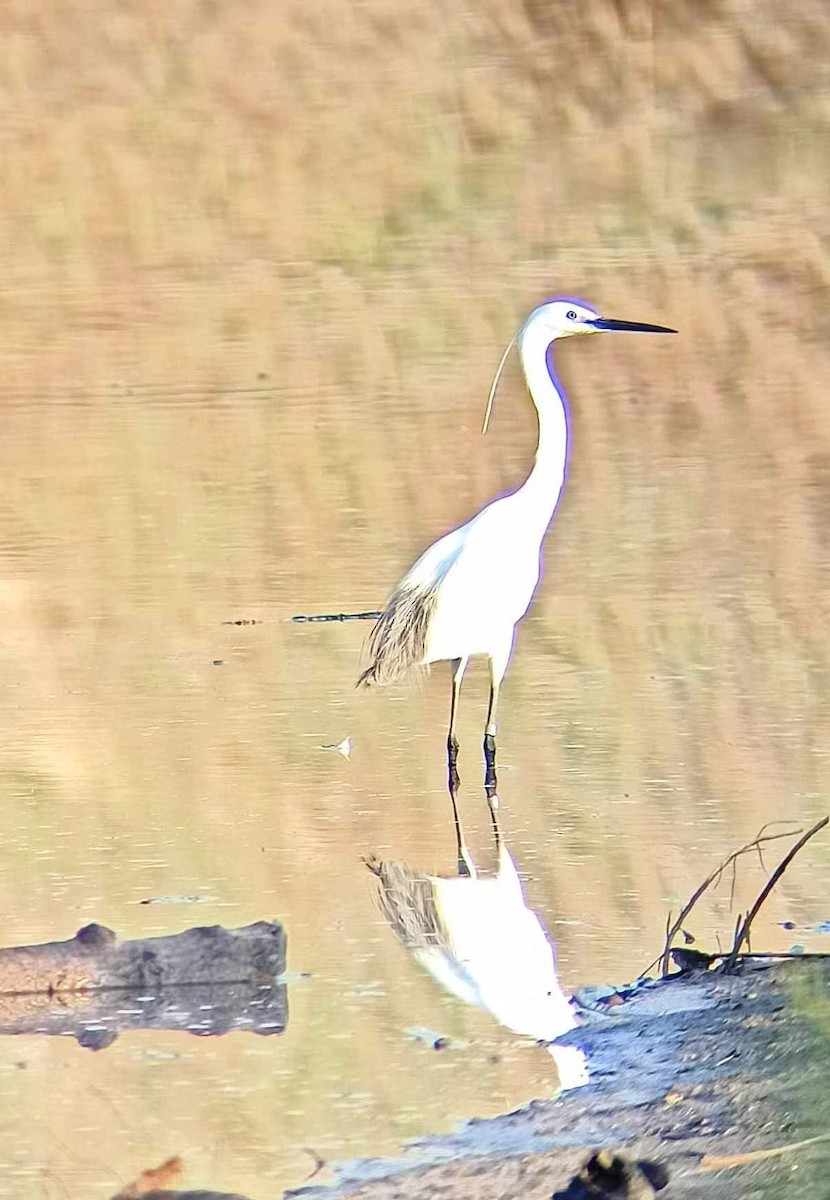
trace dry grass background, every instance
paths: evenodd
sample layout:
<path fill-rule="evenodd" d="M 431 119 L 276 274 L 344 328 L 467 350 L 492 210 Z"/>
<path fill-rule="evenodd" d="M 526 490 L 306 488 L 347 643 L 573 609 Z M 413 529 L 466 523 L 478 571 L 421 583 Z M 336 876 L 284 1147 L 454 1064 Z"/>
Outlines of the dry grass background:
<path fill-rule="evenodd" d="M 92 1061 L 66 1047 L 31 1046 L 30 1098 L 7 1086 L 24 1121 L 52 1078 L 83 1078 L 82 1088 L 49 1088 L 50 1128 L 71 1139 L 80 1121 L 128 1178 L 144 1163 L 186 1149 L 220 1183 L 255 1194 L 258 1180 L 297 1182 L 305 1163 L 295 1145 L 331 1128 L 327 1077 L 361 1048 L 360 1076 L 375 1098 L 349 1120 L 389 1141 L 425 1125 L 433 1075 L 407 1074 L 410 1110 L 377 1081 L 398 1030 L 434 1002 L 426 982 L 403 983 L 401 953 L 377 926 L 358 855 L 386 850 L 428 867 L 451 861 L 442 784 L 443 679 L 418 692 L 356 698 L 350 690 L 364 629 L 299 629 L 279 622 L 295 611 L 375 606 L 425 542 L 523 475 L 534 440 L 533 415 L 513 367 L 486 442 L 476 436 L 484 398 L 502 347 L 529 306 L 552 291 L 578 292 L 610 314 L 677 325 L 672 343 L 620 337 L 562 349 L 575 420 L 570 485 L 547 550 L 545 579 L 507 682 L 501 736 L 506 823 L 535 900 L 557 932 L 570 981 L 633 969 L 656 952 L 667 904 L 685 896 L 721 855 L 773 818 L 806 821 L 826 811 L 830 733 L 827 642 L 830 488 L 828 150 L 830 146 L 830 25 L 826 3 L 716 0 L 659 4 L 538 0 L 306 2 L 9 0 L 0 13 L 0 322 L 0 609 L 3 624 L 1 890 L 7 943 L 67 935 L 88 916 L 148 933 L 141 895 L 213 890 L 223 902 L 197 917 L 240 922 L 274 912 L 287 918 L 292 961 L 359 986 L 368 971 L 389 986 L 368 1017 L 355 1008 L 356 1042 L 319 1036 L 342 1013 L 339 985 L 295 1006 L 291 1041 L 251 1064 L 228 1044 L 151 1080 L 134 1045 Z M 812 916 L 826 888 L 827 850 L 814 846 L 769 918 Z M 486 827 L 477 794 L 480 678 L 465 685 L 463 767 L 469 816 Z M 76 1158 L 12 1124 L 21 1170 L 52 1161 L 57 1178 L 88 1180 Z M 536 1069 L 507 1056 L 485 1090 L 518 1097 Z M 481 1075 L 444 1070 L 457 1116 L 479 1103 Z M 316 747 L 350 732 L 361 750 L 348 768 Z M 177 1126 L 188 1078 L 202 1090 L 193 1125 Z M 731 925 L 725 895 L 701 918 L 704 935 Z M 190 914 L 154 909 L 158 929 L 176 929 Z M 237 615 L 266 621 L 250 630 L 220 626 Z M 336 959 L 352 929 L 348 965 Z"/>

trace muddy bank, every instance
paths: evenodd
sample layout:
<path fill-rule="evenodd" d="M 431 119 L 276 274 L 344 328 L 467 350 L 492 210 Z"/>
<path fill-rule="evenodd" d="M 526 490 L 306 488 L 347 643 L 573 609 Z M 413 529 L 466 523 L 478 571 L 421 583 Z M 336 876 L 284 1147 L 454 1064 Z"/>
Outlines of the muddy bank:
<path fill-rule="evenodd" d="M 582 1027 L 561 1039 L 587 1052 L 592 1077 L 588 1086 L 492 1119 L 471 1121 L 453 1135 L 419 1138 L 399 1159 L 364 1159 L 335 1165 L 336 1181 L 328 1186 L 308 1186 L 287 1194 L 313 1200 L 358 1196 L 381 1200 L 396 1198 L 495 1196 L 549 1197 L 582 1163 L 590 1149 L 624 1145 L 640 1156 L 663 1159 L 672 1173 L 667 1198 L 784 1197 L 797 1179 L 798 1195 L 826 1196 L 826 1191 L 809 1191 L 810 1180 L 821 1179 L 830 1165 L 830 1142 L 729 1165 L 716 1160 L 784 1147 L 830 1130 L 830 1104 L 826 1084 L 830 1053 L 830 963 L 826 960 L 790 959 L 760 966 L 749 959 L 733 977 L 709 973 L 673 978 L 651 987 L 605 1015 L 591 1015 Z"/>

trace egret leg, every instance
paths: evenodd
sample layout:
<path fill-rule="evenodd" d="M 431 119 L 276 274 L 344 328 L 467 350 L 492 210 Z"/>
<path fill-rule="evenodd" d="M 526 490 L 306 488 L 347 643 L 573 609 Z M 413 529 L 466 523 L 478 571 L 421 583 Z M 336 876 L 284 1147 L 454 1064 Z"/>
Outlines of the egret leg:
<path fill-rule="evenodd" d="M 489 684 L 489 703 L 487 707 L 487 724 L 485 728 L 485 790 L 487 794 L 487 802 L 492 815 L 499 805 L 498 788 L 499 782 L 495 773 L 495 711 L 498 707 L 499 701 L 499 685 L 491 672 L 491 684 Z M 498 841 L 498 827 L 495 831 Z"/>
<path fill-rule="evenodd" d="M 488 802 L 497 861 L 500 861 L 501 841 L 501 833 L 498 818 L 498 800 L 496 797 L 496 805 L 492 804 L 488 795 Z"/>
<path fill-rule="evenodd" d="M 457 846 L 457 866 L 459 876 L 475 876 L 475 870 L 464 840 L 459 817 L 456 798 L 460 785 L 460 779 L 457 768 L 457 762 L 459 746 L 455 733 L 455 720 L 461 683 L 468 659 L 463 658 L 452 660 L 452 691 L 450 717 L 447 741 L 448 767 L 448 788 L 451 799 Z"/>

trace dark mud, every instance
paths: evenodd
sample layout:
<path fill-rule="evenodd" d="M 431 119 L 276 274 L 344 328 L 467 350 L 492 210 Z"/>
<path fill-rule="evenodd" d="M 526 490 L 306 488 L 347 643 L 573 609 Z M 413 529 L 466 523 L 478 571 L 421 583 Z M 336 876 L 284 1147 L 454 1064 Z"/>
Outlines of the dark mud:
<path fill-rule="evenodd" d="M 635 1156 L 663 1160 L 672 1174 L 665 1197 L 692 1200 L 729 1198 L 830 1197 L 830 1140 L 798 1148 L 794 1144 L 830 1132 L 830 964 L 824 959 L 793 959 L 760 964 L 747 959 L 731 977 L 712 972 L 671 978 L 641 992 L 621 1006 L 594 1017 L 560 1041 L 581 1047 L 588 1055 L 592 1080 L 587 1086 L 492 1119 L 471 1121 L 453 1135 L 426 1137 L 410 1144 L 400 1159 L 366 1159 L 336 1164 L 333 1185 L 305 1187 L 289 1194 L 311 1200 L 358 1196 L 379 1200 L 419 1200 L 428 1197 L 551 1197 L 597 1147 L 624 1146 Z M 758 1151 L 776 1151 L 763 1156 L 747 1157 Z M 735 1156 L 736 1163 L 717 1162 Z"/>

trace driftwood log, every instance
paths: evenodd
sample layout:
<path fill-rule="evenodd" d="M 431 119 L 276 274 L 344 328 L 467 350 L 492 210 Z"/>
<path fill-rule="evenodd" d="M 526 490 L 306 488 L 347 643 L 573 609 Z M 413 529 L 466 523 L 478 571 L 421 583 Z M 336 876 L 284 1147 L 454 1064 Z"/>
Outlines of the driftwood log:
<path fill-rule="evenodd" d="M 96 924 L 85 926 L 69 941 L 0 949 L 0 1034 L 33 1033 L 71 1035 L 88 1048 L 101 1049 L 112 1043 L 123 1029 L 174 1029 L 199 1035 L 215 1035 L 239 1028 L 270 1036 L 284 1031 L 287 1021 L 286 985 L 278 981 L 285 971 L 286 939 L 282 925 L 263 921 L 232 931 L 219 926 L 193 928 L 176 935 L 121 942 L 111 930 Z"/>

